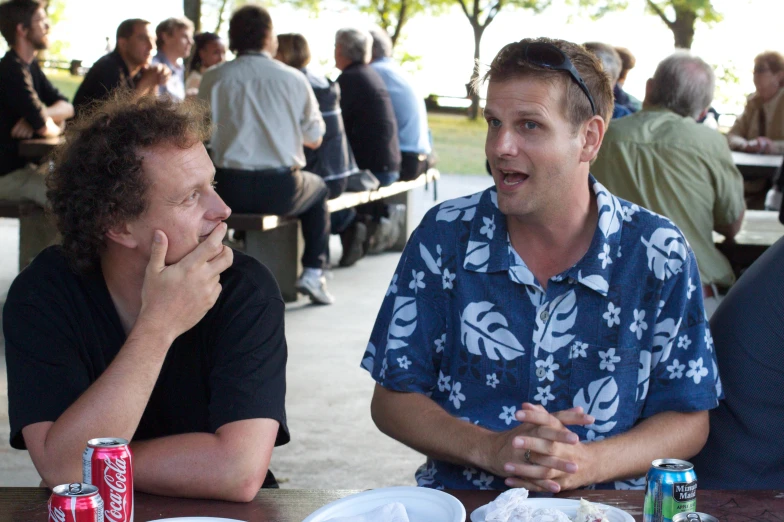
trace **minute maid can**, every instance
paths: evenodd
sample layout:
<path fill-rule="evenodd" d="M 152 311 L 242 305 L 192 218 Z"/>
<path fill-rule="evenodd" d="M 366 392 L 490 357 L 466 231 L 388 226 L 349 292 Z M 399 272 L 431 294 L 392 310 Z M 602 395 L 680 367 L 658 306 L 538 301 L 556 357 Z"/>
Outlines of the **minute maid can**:
<path fill-rule="evenodd" d="M 653 461 L 650 469 L 646 477 L 646 492 L 644 504 L 644 522 L 671 522 L 676 514 L 684 512 L 696 512 L 697 477 L 692 464 L 684 460 L 672 459 L 658 459 Z"/>

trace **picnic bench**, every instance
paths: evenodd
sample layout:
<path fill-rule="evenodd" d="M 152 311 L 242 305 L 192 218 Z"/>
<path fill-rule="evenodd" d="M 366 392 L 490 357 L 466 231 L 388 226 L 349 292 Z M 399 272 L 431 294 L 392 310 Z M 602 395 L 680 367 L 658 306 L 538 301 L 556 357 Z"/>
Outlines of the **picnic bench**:
<path fill-rule="evenodd" d="M 19 234 L 20 238 L 19 247 L 19 271 L 27 266 L 42 249 L 57 241 L 56 228 L 50 217 L 43 208 L 32 202 L 28 201 L 0 200 L 0 218 L 14 218 L 19 220 L 20 224 Z"/>
<path fill-rule="evenodd" d="M 226 221 L 229 228 L 238 231 L 243 231 L 245 236 L 243 251 L 261 262 L 271 270 L 279 285 L 285 302 L 297 301 L 296 280 L 302 270 L 301 259 L 304 248 L 304 242 L 300 230 L 300 221 L 295 217 L 258 214 L 232 214 Z M 328 201 L 328 210 L 332 212 L 354 207 L 374 201 L 383 200 L 389 203 L 406 203 L 406 213 L 404 217 L 404 232 L 392 249 L 402 251 L 413 228 L 413 207 L 412 190 L 433 184 L 435 200 L 436 183 L 440 176 L 439 170 L 432 168 L 413 181 L 399 181 L 374 191 L 346 192 L 334 199 Z"/>

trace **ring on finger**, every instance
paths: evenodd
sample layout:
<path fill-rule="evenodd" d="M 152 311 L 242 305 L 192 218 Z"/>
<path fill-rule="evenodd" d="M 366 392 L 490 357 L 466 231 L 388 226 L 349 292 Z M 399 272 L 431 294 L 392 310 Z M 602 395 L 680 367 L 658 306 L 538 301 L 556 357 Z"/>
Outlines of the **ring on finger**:
<path fill-rule="evenodd" d="M 531 460 L 531 450 L 529 449 L 527 449 L 524 454 L 524 460 L 529 464 L 534 464 Z"/>

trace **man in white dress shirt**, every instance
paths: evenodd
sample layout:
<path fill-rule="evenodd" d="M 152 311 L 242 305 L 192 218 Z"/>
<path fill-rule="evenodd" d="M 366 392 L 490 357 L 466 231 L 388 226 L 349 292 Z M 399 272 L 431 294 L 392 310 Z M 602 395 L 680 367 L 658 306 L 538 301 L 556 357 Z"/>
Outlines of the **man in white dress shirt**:
<path fill-rule="evenodd" d="M 238 57 L 205 72 L 198 96 L 210 104 L 212 119 L 216 126 L 211 141 L 212 157 L 217 170 L 218 192 L 235 212 L 272 214 L 299 217 L 306 246 L 302 258 L 303 272 L 297 283 L 297 289 L 317 304 L 331 304 L 334 300 L 327 290 L 323 273 L 327 260 L 330 221 L 327 206 L 328 188 L 319 176 L 301 170 L 306 164 L 303 146 L 314 149 L 321 144 L 325 126 L 313 91 L 305 76 L 299 71 L 273 59 L 277 49 L 277 41 L 269 13 L 261 6 L 247 5 L 237 10 L 231 18 L 229 30 L 229 47 Z"/>

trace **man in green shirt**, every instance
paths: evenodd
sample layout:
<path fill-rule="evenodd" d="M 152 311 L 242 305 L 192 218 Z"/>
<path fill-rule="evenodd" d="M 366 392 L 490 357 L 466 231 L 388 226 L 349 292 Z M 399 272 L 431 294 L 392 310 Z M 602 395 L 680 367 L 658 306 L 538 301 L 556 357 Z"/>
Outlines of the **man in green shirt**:
<path fill-rule="evenodd" d="M 726 140 L 716 131 L 695 122 L 706 113 L 712 101 L 715 84 L 715 76 L 710 66 L 699 58 L 684 52 L 678 52 L 663 60 L 658 66 L 653 78 L 648 80 L 643 110 L 625 118 L 613 121 L 608 130 L 598 157 L 592 168 L 592 173 L 611 193 L 670 218 L 684 233 L 697 257 L 706 312 L 710 316 L 720 300 L 719 287 L 725 288 L 734 283 L 735 278 L 729 262 L 715 247 L 712 235 L 714 230 L 731 239 L 740 228 L 745 208 L 742 176 L 734 165 Z"/>

